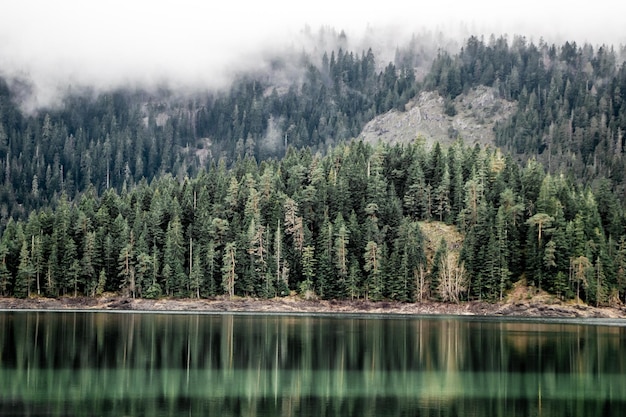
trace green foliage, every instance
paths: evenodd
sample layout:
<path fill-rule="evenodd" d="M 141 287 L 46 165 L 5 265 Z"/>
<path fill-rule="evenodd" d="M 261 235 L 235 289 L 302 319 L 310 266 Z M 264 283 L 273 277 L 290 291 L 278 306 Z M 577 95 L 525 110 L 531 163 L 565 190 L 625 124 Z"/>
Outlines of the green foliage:
<path fill-rule="evenodd" d="M 444 112 L 447 116 L 452 117 L 456 116 L 457 112 L 456 107 L 453 101 L 449 98 L 444 101 Z"/>
<path fill-rule="evenodd" d="M 144 297 L 147 299 L 157 299 L 161 297 L 162 295 L 162 291 L 161 286 L 157 283 L 155 282 L 150 285 L 145 291 Z"/>
<path fill-rule="evenodd" d="M 313 279 L 315 275 L 315 268 L 316 264 L 315 253 L 315 248 L 311 246 L 307 246 L 303 249 L 302 260 L 304 281 L 302 283 L 301 287 L 301 291 L 306 293 L 312 290 L 313 286 Z"/>
<path fill-rule="evenodd" d="M 623 136 L 626 126 L 626 65 L 619 66 L 612 50 L 568 43 L 561 47 L 528 43 L 522 38 L 484 40 L 471 37 L 458 55 L 439 53 L 422 87 L 408 66 L 378 65 L 371 50 L 359 55 L 342 49 L 328 53 L 321 67 L 303 56 L 301 81 L 280 90 L 252 76 L 242 76 L 228 92 L 196 98 L 193 102 L 140 92 L 116 91 L 91 97 L 68 96 L 62 108 L 25 116 L 13 103 L 10 89 L 0 89 L 0 227 L 0 294 L 26 296 L 35 291 L 44 295 L 100 295 L 106 291 L 125 291 L 138 297 L 208 297 L 222 294 L 271 297 L 302 288 L 324 298 L 383 298 L 404 301 L 437 297 L 444 247 L 427 260 L 418 221 L 440 221 L 457 227 L 465 236 L 460 258 L 469 281 L 468 298 L 496 300 L 523 274 L 536 286 L 566 298 L 576 296 L 598 305 L 626 298 L 624 193 L 626 176 Z M 451 116 L 458 95 L 478 85 L 492 86 L 500 97 L 517 102 L 514 115 L 496 124 L 497 145 L 513 154 L 504 156 L 496 149 L 466 146 L 461 138 L 448 147 L 437 144 L 428 149 L 423 139 L 404 145 L 348 143 L 374 115 L 402 107 L 423 87 L 439 91 Z"/>
<path fill-rule="evenodd" d="M 95 294 L 96 296 L 100 296 L 104 294 L 107 279 L 106 274 L 104 270 L 101 270 L 99 274 L 97 286 L 95 290 Z"/>
<path fill-rule="evenodd" d="M 120 190 L 140 183 L 145 179 L 150 182 L 166 173 L 172 173 L 179 178 L 200 173 L 209 157 L 224 155 L 229 162 L 242 158 L 267 158 L 285 155 L 289 147 L 324 149 L 330 144 L 357 136 L 364 125 L 376 115 L 395 108 L 400 110 L 416 94 L 418 84 L 412 71 L 389 63 L 380 71 L 371 50 L 359 54 L 341 49 L 326 54 L 328 65 L 317 66 L 318 56 L 303 56 L 294 65 L 294 71 L 302 74 L 291 81 L 286 90 L 267 81 L 268 77 L 254 73 L 241 75 L 226 92 L 202 92 L 180 99 L 178 92 L 162 88 L 157 91 L 118 89 L 95 94 L 81 91 L 63 96 L 63 105 L 53 109 L 43 109 L 37 114 L 23 114 L 16 104 L 20 101 L 19 92 L 13 93 L 4 79 L 0 77 L 0 169 L 0 226 L 4 226 L 10 217 L 26 218 L 32 210 L 56 204 L 63 192 L 72 199 L 89 189 L 101 194 L 110 189 Z M 114 267 L 107 267 L 107 274 L 113 276 Z"/>
<path fill-rule="evenodd" d="M 18 270 L 15 282 L 14 292 L 14 296 L 18 298 L 25 298 L 30 295 L 30 289 L 33 276 L 33 270 L 29 255 L 28 244 L 24 240 L 20 252 L 20 258 Z"/>
<path fill-rule="evenodd" d="M 228 242 L 225 247 L 222 262 L 222 285 L 225 294 L 229 295 L 229 297 L 233 297 L 235 293 L 235 282 L 237 278 L 236 266 L 237 262 L 236 251 L 236 244 L 233 242 Z"/>
<path fill-rule="evenodd" d="M 625 294 L 623 235 L 618 242 L 605 236 L 615 223 L 602 220 L 611 217 L 621 222 L 622 212 L 600 214 L 592 189 L 579 187 L 563 177 L 549 175 L 535 162 L 516 172 L 510 160 L 499 159 L 491 150 L 464 146 L 458 142 L 448 149 L 438 145 L 428 150 L 419 144 L 372 147 L 359 142 L 331 149 L 327 155 L 312 157 L 309 151 L 290 153 L 285 159 L 260 163 L 242 159 L 231 169 L 217 169 L 180 181 L 166 175 L 152 184 L 131 188 L 119 194 L 111 189 L 102 196 L 84 195 L 74 202 L 63 200 L 56 210 L 34 211 L 26 221 L 9 222 L 0 239 L 0 291 L 13 296 L 27 296 L 40 281 L 43 294 L 100 295 L 105 291 L 122 291 L 138 297 L 205 297 L 223 294 L 268 297 L 288 295 L 292 288 L 329 299 L 361 298 L 407 301 L 439 297 L 441 276 L 446 276 L 446 289 L 466 287 L 470 298 L 498 300 L 523 273 L 532 284 L 566 298 L 576 296 L 601 305 Z M 426 257 L 419 222 L 434 219 L 450 222 L 466 234 L 457 266 L 449 262 L 447 242 L 442 241 L 431 260 Z M 310 173 L 298 176 L 298 186 L 290 185 L 294 165 Z M 425 206 L 412 204 L 410 196 L 430 195 Z M 461 264 L 467 283 L 452 281 Z M 338 205 L 330 196 L 340 192 L 345 202 Z M 202 191 L 194 197 L 192 190 L 212 190 L 212 198 Z"/>
<path fill-rule="evenodd" d="M 516 102 L 516 110 L 513 116 L 497 124 L 496 129 L 497 145 L 526 157 L 534 157 L 547 166 L 551 173 L 561 172 L 573 176 L 590 185 L 597 179 L 604 188 L 603 178 L 611 178 L 611 186 L 623 189 L 626 179 L 624 167 L 624 132 L 626 128 L 626 108 L 623 104 L 626 90 L 626 66 L 617 62 L 616 51 L 606 45 L 596 48 L 587 44 L 581 46 L 567 41 L 563 46 L 550 45 L 542 41 L 538 44 L 528 43 L 524 37 L 514 37 L 511 42 L 505 37 L 497 38 L 493 37 L 487 41 L 472 36 L 467 41 L 460 53 L 454 56 L 442 52 L 435 58 L 426 84 L 428 88 L 438 90 L 442 97 L 446 97 L 446 113 L 451 113 L 450 102 L 460 91 L 466 91 L 479 85 L 493 86 L 502 98 Z M 608 212 L 601 215 L 605 224 L 615 228 L 617 219 L 608 217 Z M 607 209 L 614 203 L 603 193 Z"/>

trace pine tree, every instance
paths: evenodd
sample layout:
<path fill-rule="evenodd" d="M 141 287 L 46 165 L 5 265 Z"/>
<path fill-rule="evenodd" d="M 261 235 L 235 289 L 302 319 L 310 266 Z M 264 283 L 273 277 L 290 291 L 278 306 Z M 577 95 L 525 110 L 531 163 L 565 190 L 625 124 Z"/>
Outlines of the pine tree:
<path fill-rule="evenodd" d="M 348 246 L 350 242 L 349 236 L 350 232 L 345 224 L 343 217 L 339 214 L 334 223 L 335 237 L 333 248 L 334 256 L 334 262 L 337 274 L 337 281 L 334 286 L 337 288 L 341 288 L 345 287 L 345 283 L 349 272 L 349 259 Z"/>
<path fill-rule="evenodd" d="M 390 264 L 392 274 L 388 283 L 387 287 L 391 297 L 403 301 L 409 301 L 413 298 L 417 300 L 422 300 L 426 295 L 427 290 L 423 281 L 426 261 L 422 231 L 418 223 L 411 221 L 407 218 L 404 218 L 398 229 L 398 237 L 394 242 L 394 248 L 393 253 L 396 255 L 391 257 Z"/>
<path fill-rule="evenodd" d="M 85 236 L 82 254 L 83 254 L 82 258 L 80 262 L 81 278 L 80 278 L 84 286 L 86 295 L 95 296 L 95 290 L 97 286 L 97 278 L 95 266 L 96 250 L 96 232 L 88 232 Z"/>
<path fill-rule="evenodd" d="M 528 263 L 531 268 L 533 282 L 541 291 L 542 287 L 542 282 L 545 274 L 544 271 L 545 260 L 544 262 L 545 238 L 545 232 L 552 224 L 554 218 L 545 213 L 536 213 L 525 222 L 531 227 L 528 236 L 527 246 L 531 249 L 527 255 L 529 259 Z M 534 235 L 538 236 L 535 241 Z"/>
<path fill-rule="evenodd" d="M 407 181 L 407 189 L 403 198 L 403 206 L 406 214 L 414 220 L 423 220 L 427 218 L 428 196 L 426 188 L 426 184 L 423 172 L 419 163 L 413 163 L 409 169 L 410 171 Z"/>
<path fill-rule="evenodd" d="M 287 198 L 284 205 L 285 213 L 285 219 L 284 223 L 285 227 L 285 233 L 292 236 L 294 248 L 298 253 L 302 253 L 304 246 L 304 239 L 305 241 L 303 220 L 298 213 L 298 204 L 292 198 Z"/>
<path fill-rule="evenodd" d="M 43 272 L 45 264 L 44 263 L 44 258 L 42 236 L 41 234 L 31 235 L 31 260 L 35 277 L 35 286 L 37 293 L 37 295 L 41 295 L 41 273 Z"/>
<path fill-rule="evenodd" d="M 79 291 L 79 287 L 83 284 L 82 280 L 80 263 L 78 259 L 74 259 L 67 273 L 69 278 L 69 282 L 73 285 L 73 296 L 77 298 Z"/>
<path fill-rule="evenodd" d="M 403 278 L 408 275 L 407 270 L 407 266 L 402 260 L 398 250 L 397 240 L 396 240 L 391 250 L 386 254 L 386 258 L 382 265 L 382 284 L 383 288 L 382 297 L 386 299 L 401 301 L 409 301 L 409 295 L 408 282 Z"/>
<path fill-rule="evenodd" d="M 9 288 L 11 277 L 11 275 L 7 267 L 7 259 L 8 249 L 6 245 L 0 243 L 0 295 L 5 296 L 9 296 Z"/>
<path fill-rule="evenodd" d="M 578 256 L 577 258 L 573 258 L 571 262 L 570 269 L 570 279 L 574 282 L 576 290 L 576 297 L 577 303 L 580 299 L 580 290 L 581 284 L 585 289 L 588 285 L 588 279 L 587 281 L 588 272 L 592 265 L 588 258 L 584 256 Z"/>
<path fill-rule="evenodd" d="M 153 271 L 154 265 L 152 256 L 148 253 L 141 251 L 136 255 L 135 274 L 135 281 L 138 297 L 144 297 L 151 285 L 153 285 L 152 278 L 154 273 Z"/>
<path fill-rule="evenodd" d="M 315 245 L 317 252 L 317 266 L 315 286 L 315 290 L 317 295 L 323 298 L 330 298 L 334 297 L 332 283 L 336 282 L 335 273 L 332 260 L 333 256 L 333 225 L 325 212 L 322 222 L 319 227 L 319 231 L 317 235 Z"/>
<path fill-rule="evenodd" d="M 268 243 L 266 237 L 266 227 L 258 224 L 254 217 L 250 222 L 247 234 L 247 239 L 248 247 L 247 251 L 250 256 L 250 266 L 252 270 L 253 276 L 251 277 L 252 281 L 247 287 L 255 287 L 257 293 L 261 291 L 263 287 L 263 282 L 267 274 L 268 266 L 267 262 L 268 258 Z"/>
<path fill-rule="evenodd" d="M 302 260 L 302 267 L 304 279 L 300 287 L 300 291 L 302 296 L 308 299 L 313 288 L 313 279 L 315 276 L 316 266 L 315 249 L 312 245 L 308 245 L 303 249 Z"/>
<path fill-rule="evenodd" d="M 616 283 L 617 295 L 618 301 L 623 293 L 624 297 L 624 301 L 626 302 L 626 237 L 622 236 L 619 242 L 616 257 Z M 0 265 L 0 281 L 2 276 L 2 265 Z M 0 245 L 0 256 L 2 256 L 2 248 Z"/>
<path fill-rule="evenodd" d="M 439 221 L 448 221 L 451 212 L 450 191 L 450 177 L 448 169 L 446 167 L 439 184 L 433 191 L 433 213 Z"/>
<path fill-rule="evenodd" d="M 78 260 L 77 247 L 75 240 L 71 237 L 69 237 L 63 251 L 63 254 L 61 258 L 59 276 L 57 280 L 63 295 L 67 295 L 69 291 L 73 293 L 79 284 L 75 281 L 81 278 L 69 273 L 74 265 L 74 261 Z"/>
<path fill-rule="evenodd" d="M 221 282 L 221 277 L 217 280 L 217 274 L 219 270 L 218 263 L 218 259 L 220 259 L 219 252 L 214 241 L 211 239 L 206 245 L 204 252 L 204 261 L 205 265 L 204 269 L 205 293 L 204 295 L 213 296 L 218 294 L 218 282 Z"/>
<path fill-rule="evenodd" d="M 234 242 L 228 242 L 225 247 L 222 262 L 222 286 L 226 294 L 230 297 L 234 297 L 235 282 L 237 278 L 236 267 L 236 246 Z"/>
<path fill-rule="evenodd" d="M 510 283 L 511 271 L 509 266 L 511 261 L 511 245 L 509 241 L 509 217 L 506 209 L 501 206 L 500 207 L 496 216 L 496 228 L 495 233 L 497 256 L 497 266 L 499 274 L 499 283 L 498 287 L 499 293 L 499 300 L 503 301 L 504 291 L 509 287 Z"/>
<path fill-rule="evenodd" d="M 163 275 L 165 280 L 166 293 L 170 296 L 175 296 L 179 297 L 188 295 L 187 286 L 187 278 L 184 267 L 185 261 L 185 246 L 182 229 L 182 225 L 179 218 L 175 216 L 168 225 L 165 237 L 165 245 L 163 257 L 164 269 Z"/>
<path fill-rule="evenodd" d="M 131 231 L 131 240 L 120 252 L 118 259 L 118 275 L 120 279 L 120 288 L 125 294 L 129 294 L 134 299 L 136 295 L 136 273 L 134 261 L 134 243 Z"/>
<path fill-rule="evenodd" d="M 381 248 L 379 248 L 377 243 L 373 241 L 369 241 L 365 248 L 364 255 L 364 269 L 368 274 L 365 280 L 365 295 L 366 299 L 370 299 L 376 301 L 381 299 L 383 290 L 381 279 L 381 265 L 383 256 Z"/>
<path fill-rule="evenodd" d="M 30 296 L 30 290 L 34 274 L 34 270 L 31 263 L 29 250 L 28 247 L 28 243 L 24 240 L 20 253 L 19 265 L 14 288 L 14 296 L 20 298 L 25 298 Z"/>
<path fill-rule="evenodd" d="M 189 277 L 191 296 L 195 297 L 199 299 L 201 295 L 201 290 L 203 287 L 203 283 L 204 279 L 201 264 L 199 251 L 196 251 L 193 255 L 191 267 Z"/>
<path fill-rule="evenodd" d="M 500 205 L 496 214 L 496 231 L 499 242 L 501 259 L 499 263 L 502 270 L 502 281 L 506 281 L 506 274 L 522 274 L 520 231 L 520 224 L 524 209 L 524 205 L 519 200 L 519 198 L 512 189 L 507 187 L 500 195 Z"/>
<path fill-rule="evenodd" d="M 158 274 L 159 268 L 159 264 L 158 248 L 153 244 L 152 253 L 150 256 L 150 261 L 145 260 L 146 264 L 148 263 L 151 270 L 150 283 L 146 285 L 147 289 L 146 288 L 144 298 L 154 299 L 159 298 L 162 294 L 162 288 L 159 282 L 159 278 Z M 138 258 L 138 269 L 141 270 L 143 269 L 144 261 Z"/>
<path fill-rule="evenodd" d="M 356 259 L 352 259 L 350 263 L 350 269 L 348 279 L 345 286 L 346 296 L 349 296 L 351 300 L 360 298 L 362 291 L 362 278 L 363 274 Z"/>

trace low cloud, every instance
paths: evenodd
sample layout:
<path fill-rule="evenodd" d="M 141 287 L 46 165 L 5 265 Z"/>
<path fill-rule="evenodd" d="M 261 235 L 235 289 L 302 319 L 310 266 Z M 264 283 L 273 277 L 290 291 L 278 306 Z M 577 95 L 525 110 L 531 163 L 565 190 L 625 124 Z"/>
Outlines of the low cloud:
<path fill-rule="evenodd" d="M 411 33 L 431 32 L 435 42 L 444 42 L 439 36 L 458 39 L 473 34 L 522 34 L 535 41 L 542 38 L 548 41 L 573 40 L 580 42 L 620 44 L 625 40 L 621 20 L 625 8 L 609 0 L 598 0 L 584 8 L 571 3 L 530 0 L 505 5 L 493 0 L 479 0 L 475 2 L 439 1 L 425 8 L 421 2 L 408 3 L 401 0 L 349 2 L 322 0 L 305 4 L 285 0 L 209 2 L 201 0 L 136 1 L 120 0 L 97 0 L 88 2 L 81 0 L 20 0 L 4 6 L 0 19 L 0 75 L 13 80 L 23 93 L 25 106 L 31 108 L 43 105 L 53 105 L 60 95 L 72 87 L 91 86 L 97 90 L 125 86 L 149 87 L 165 84 L 182 90 L 196 88 L 218 88 L 228 85 L 235 73 L 268 65 L 268 56 L 289 51 L 293 56 L 302 51 L 314 52 L 320 48 L 332 49 L 333 36 L 324 40 L 322 28 L 339 31 L 344 30 L 353 49 L 373 47 L 382 61 L 392 59 L 395 49 L 410 39 Z"/>

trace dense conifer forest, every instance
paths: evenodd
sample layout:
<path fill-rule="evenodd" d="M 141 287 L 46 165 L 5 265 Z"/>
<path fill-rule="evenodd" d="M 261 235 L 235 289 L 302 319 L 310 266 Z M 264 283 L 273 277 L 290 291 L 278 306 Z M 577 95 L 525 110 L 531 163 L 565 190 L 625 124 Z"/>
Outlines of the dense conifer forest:
<path fill-rule="evenodd" d="M 379 63 L 371 50 L 357 52 L 340 49 L 323 52 L 320 57 L 300 56 L 299 75 L 289 86 L 276 87 L 266 73 L 241 76 L 228 90 L 183 97 L 165 88 L 158 92 L 126 89 L 105 92 L 81 91 L 67 94 L 61 106 L 24 113 L 13 81 L 0 79 L 0 226 L 0 295 L 26 296 L 95 295 L 113 291 L 136 297 L 284 296 L 291 292 L 324 298 L 414 301 L 500 300 L 518 279 L 563 299 L 578 298 L 599 306 L 626 298 L 626 237 L 624 209 L 626 179 L 623 132 L 626 128 L 626 69 L 619 52 L 608 46 L 535 44 L 522 38 L 470 38 L 458 53 L 439 51 L 425 77 L 417 77 L 414 69 L 424 58 L 415 47 L 399 48 L 394 63 Z M 401 111 L 422 90 L 436 91 L 444 98 L 446 115 L 455 115 L 454 99 L 480 84 L 494 88 L 502 98 L 516 103 L 516 113 L 495 127 L 496 142 L 488 148 L 463 142 L 462 136 L 449 145 L 426 146 L 424 137 L 407 144 L 367 144 L 354 140 L 368 121 L 390 110 Z M 464 236 L 462 247 L 453 249 L 443 240 L 432 257 L 426 255 L 422 227 L 433 220 L 455 226 Z M 280 72 L 285 63 L 277 58 L 271 70 Z"/>

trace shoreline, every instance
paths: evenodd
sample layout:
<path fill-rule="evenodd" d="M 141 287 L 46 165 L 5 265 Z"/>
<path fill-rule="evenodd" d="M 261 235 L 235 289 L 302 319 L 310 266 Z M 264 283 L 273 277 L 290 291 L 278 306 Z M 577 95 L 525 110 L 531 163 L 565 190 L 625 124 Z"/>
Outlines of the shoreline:
<path fill-rule="evenodd" d="M 0 297 L 0 310 L 16 310 L 45 311 L 49 310 L 96 311 L 186 312 L 225 313 L 229 312 L 303 314 L 334 314 L 409 315 L 505 317 L 540 318 L 593 318 L 626 319 L 626 306 L 612 307 L 593 307 L 588 305 L 536 300 L 490 303 L 482 301 L 473 301 L 456 304 L 429 301 L 412 303 L 404 303 L 388 301 L 375 302 L 363 300 L 305 300 L 296 296 L 268 299 L 222 297 L 210 299 L 174 299 L 166 298 L 155 300 L 129 298 L 118 296 L 105 296 L 100 298 L 82 297 L 66 297 L 52 298 L 34 297 L 22 299 Z"/>

